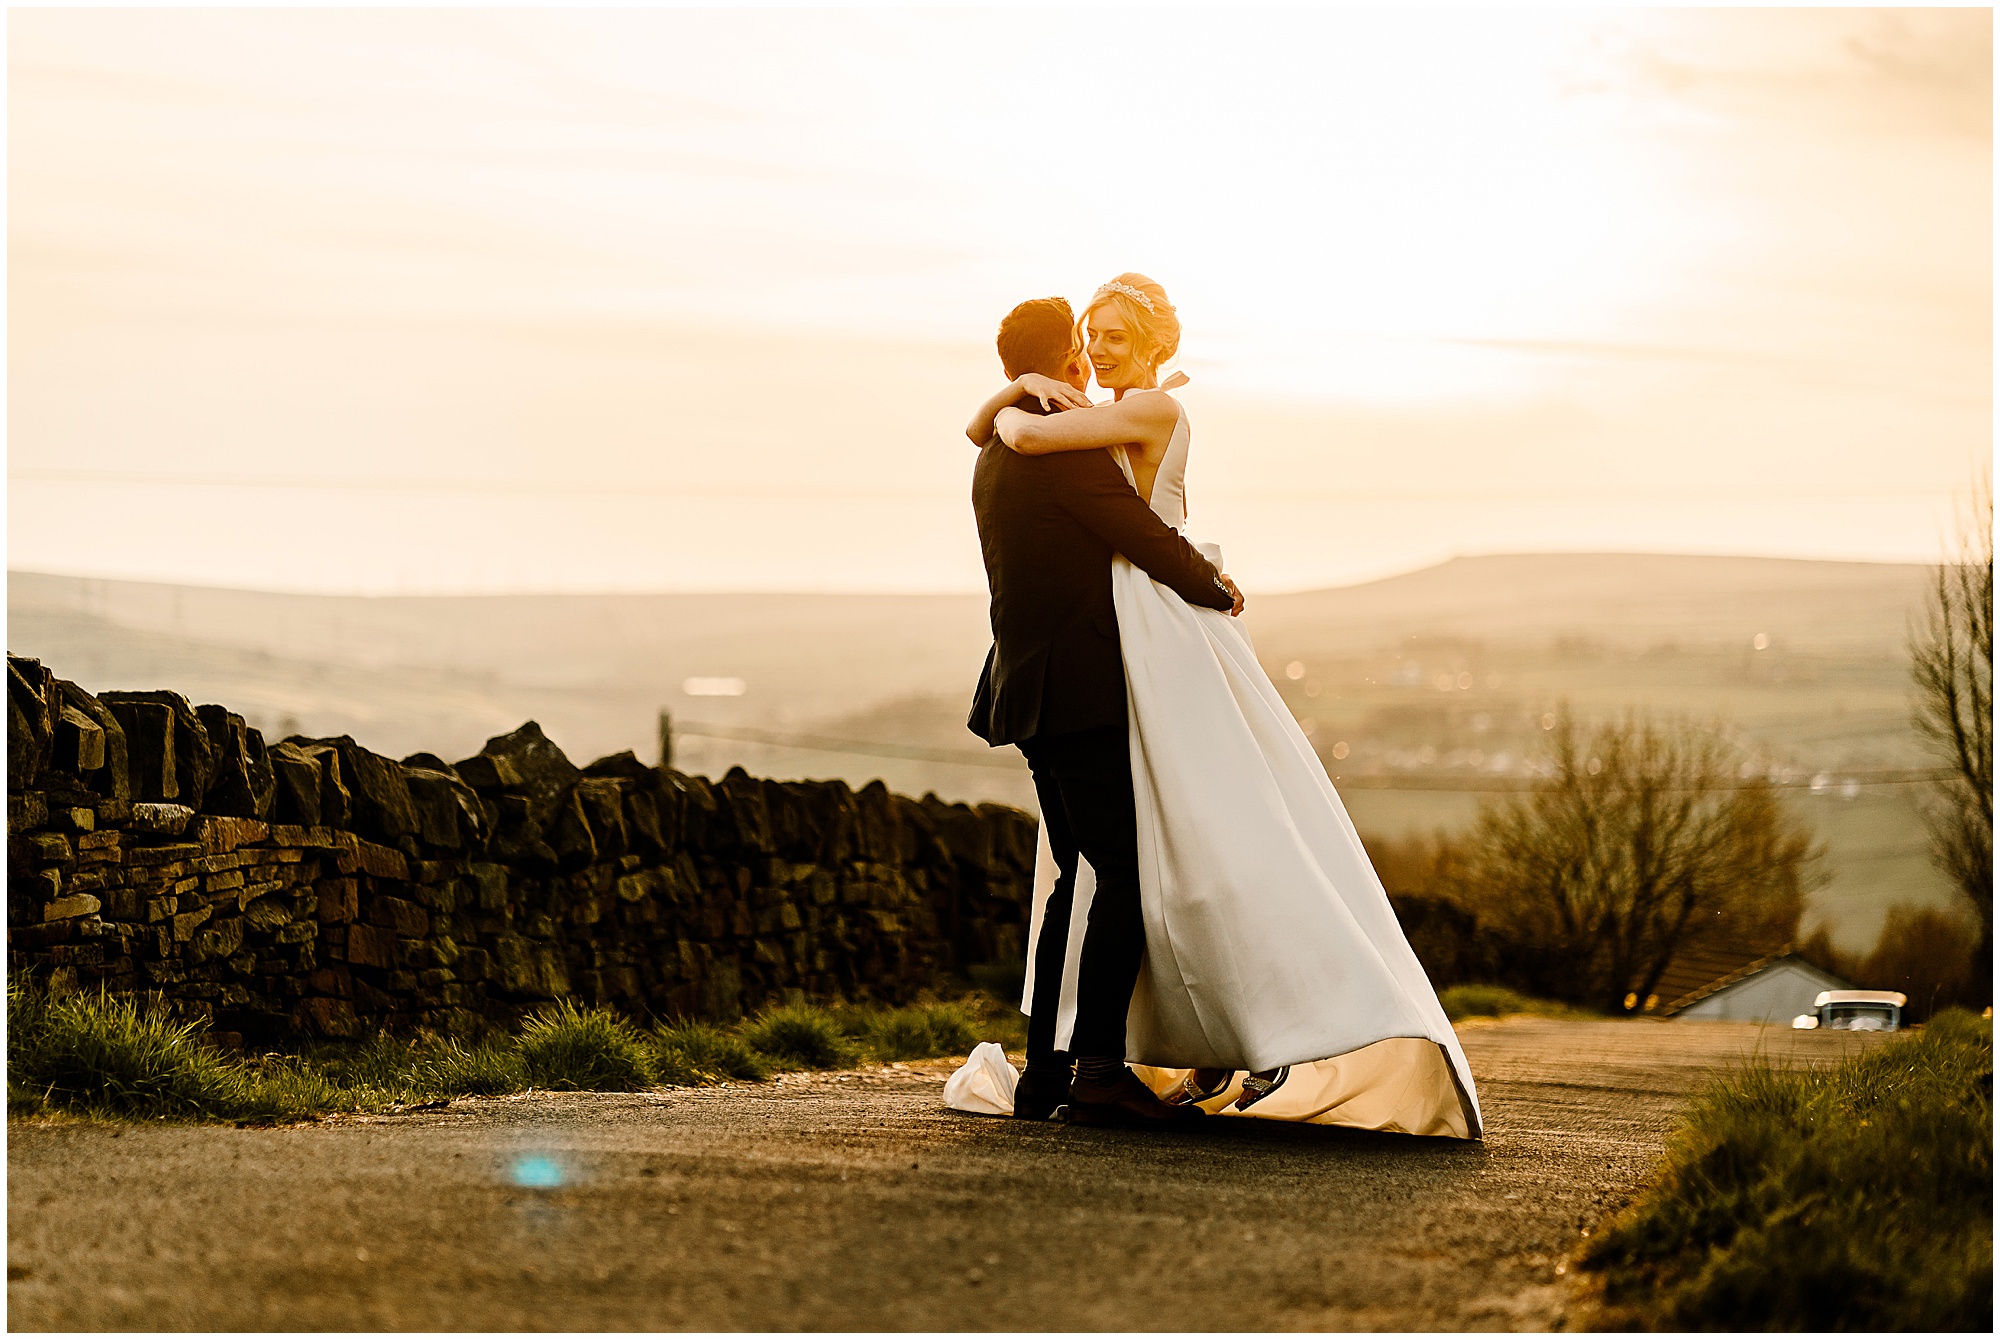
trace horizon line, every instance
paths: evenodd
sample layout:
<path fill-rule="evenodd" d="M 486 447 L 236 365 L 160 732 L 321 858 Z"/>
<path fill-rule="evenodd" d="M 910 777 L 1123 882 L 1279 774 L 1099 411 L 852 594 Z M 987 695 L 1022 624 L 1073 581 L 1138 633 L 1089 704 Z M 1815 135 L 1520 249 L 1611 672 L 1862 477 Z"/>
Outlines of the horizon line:
<path fill-rule="evenodd" d="M 961 599 L 988 595 L 981 587 L 941 590 L 762 588 L 607 589 L 603 588 L 432 591 L 398 592 L 296 589 L 226 585 L 204 582 L 8 567 L 7 578 L 41 578 L 311 599 L 366 600 L 469 600 L 539 598 L 771 597 L 784 598 Z M 1556 549 L 1484 552 L 1459 554 L 1351 582 L 1264 591 L 1265 598 L 1301 596 L 1354 589 L 1433 571 L 1458 563 L 1537 559 L 1656 559 L 1708 563 L 1807 564 L 1922 569 L 1936 568 L 1937 560 L 1865 558 L 1643 550 Z"/>

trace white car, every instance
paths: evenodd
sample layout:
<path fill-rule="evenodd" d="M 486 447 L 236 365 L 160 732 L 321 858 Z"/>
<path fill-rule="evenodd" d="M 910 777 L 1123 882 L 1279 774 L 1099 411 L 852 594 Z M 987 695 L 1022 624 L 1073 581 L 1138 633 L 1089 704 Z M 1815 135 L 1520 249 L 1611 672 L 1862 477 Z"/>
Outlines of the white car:
<path fill-rule="evenodd" d="M 1795 1029 L 1827 1029 L 1861 1031 L 1896 1031 L 1900 1028 L 1901 1010 L 1908 1000 L 1904 993 L 1884 991 L 1840 990 L 1822 992 L 1815 999 L 1815 1013 L 1797 1015 L 1792 1022 Z"/>

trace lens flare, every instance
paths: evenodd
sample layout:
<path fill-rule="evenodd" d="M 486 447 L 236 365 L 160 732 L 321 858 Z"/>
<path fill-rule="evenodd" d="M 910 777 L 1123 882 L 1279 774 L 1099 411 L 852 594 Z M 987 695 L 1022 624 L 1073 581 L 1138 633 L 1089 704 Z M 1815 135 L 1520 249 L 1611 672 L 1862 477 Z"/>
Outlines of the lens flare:
<path fill-rule="evenodd" d="M 516 1186 L 534 1188 L 559 1188 L 564 1182 L 563 1171 L 555 1161 L 545 1156 L 524 1156 L 513 1163 L 511 1173 L 512 1179 Z"/>

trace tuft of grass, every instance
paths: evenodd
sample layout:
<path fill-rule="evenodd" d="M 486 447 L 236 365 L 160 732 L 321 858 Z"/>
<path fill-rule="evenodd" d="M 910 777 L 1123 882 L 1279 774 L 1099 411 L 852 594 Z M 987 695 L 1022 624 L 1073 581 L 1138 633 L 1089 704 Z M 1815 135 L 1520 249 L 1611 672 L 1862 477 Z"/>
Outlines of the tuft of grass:
<path fill-rule="evenodd" d="M 761 1081 L 770 1077 L 773 1061 L 755 1051 L 744 1039 L 715 1025 L 695 1021 L 679 1020 L 656 1027 L 652 1039 L 660 1081 L 674 1085 L 703 1085 L 726 1079 Z"/>
<path fill-rule="evenodd" d="M 142 1007 L 137 1000 L 96 993 L 51 998 L 10 982 L 8 994 L 8 1074 L 10 1105 L 37 1110 L 52 1109 L 103 1117 L 234 1118 L 258 1114 L 260 1096 L 244 1074 L 202 1038 L 198 1024 L 173 1020 L 162 1009 Z"/>
<path fill-rule="evenodd" d="M 842 1068 L 857 1059 L 858 1046 L 844 1033 L 836 1016 L 825 1008 L 800 1003 L 766 1010 L 743 1027 L 741 1037 L 753 1048 L 789 1068 L 824 1070 Z"/>
<path fill-rule="evenodd" d="M 1992 1330 L 1991 1025 L 1962 1011 L 1945 1011 L 1923 1029 L 1831 1067 L 1784 1070 L 1759 1061 L 1720 1081 L 1698 1097 L 1672 1140 L 1659 1177 L 1642 1198 L 1589 1243 L 1579 1260 L 1601 1283 L 1599 1326 L 1697 1330 Z"/>
<path fill-rule="evenodd" d="M 418 1085 L 431 1097 L 490 1096 L 519 1092 L 525 1085 L 524 1057 L 519 1049 L 488 1041 L 470 1047 L 451 1039 L 438 1039 L 416 1058 L 414 1068 Z"/>
<path fill-rule="evenodd" d="M 1583 1012 L 1562 1004 L 1530 997 L 1506 987 L 1476 984 L 1464 984 L 1448 988 L 1439 994 L 1439 1000 L 1449 1020 L 1456 1021 L 1470 1017 L 1502 1017 L 1521 1013 L 1551 1017 L 1580 1017 Z"/>
<path fill-rule="evenodd" d="M 842 1024 L 870 1057 L 883 1061 L 910 1060 L 967 1053 L 984 1036 L 979 1017 L 966 1004 L 955 1002 L 884 1010 L 856 1010 Z"/>
<path fill-rule="evenodd" d="M 518 1044 L 522 1073 L 530 1084 L 542 1088 L 599 1091 L 635 1091 L 651 1087 L 656 1080 L 651 1049 L 636 1028 L 603 1006 L 582 1011 L 568 998 L 546 1007 L 525 1024 Z"/>

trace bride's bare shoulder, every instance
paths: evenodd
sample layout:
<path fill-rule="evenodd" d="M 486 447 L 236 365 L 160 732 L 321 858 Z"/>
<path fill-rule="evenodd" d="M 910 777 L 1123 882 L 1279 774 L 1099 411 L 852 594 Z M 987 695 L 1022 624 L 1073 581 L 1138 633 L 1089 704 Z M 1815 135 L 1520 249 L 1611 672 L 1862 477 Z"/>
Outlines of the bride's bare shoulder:
<path fill-rule="evenodd" d="M 1165 390 L 1155 389 L 1126 392 L 1121 402 L 1154 419 L 1169 422 L 1177 418 L 1182 412 L 1180 402 Z"/>

